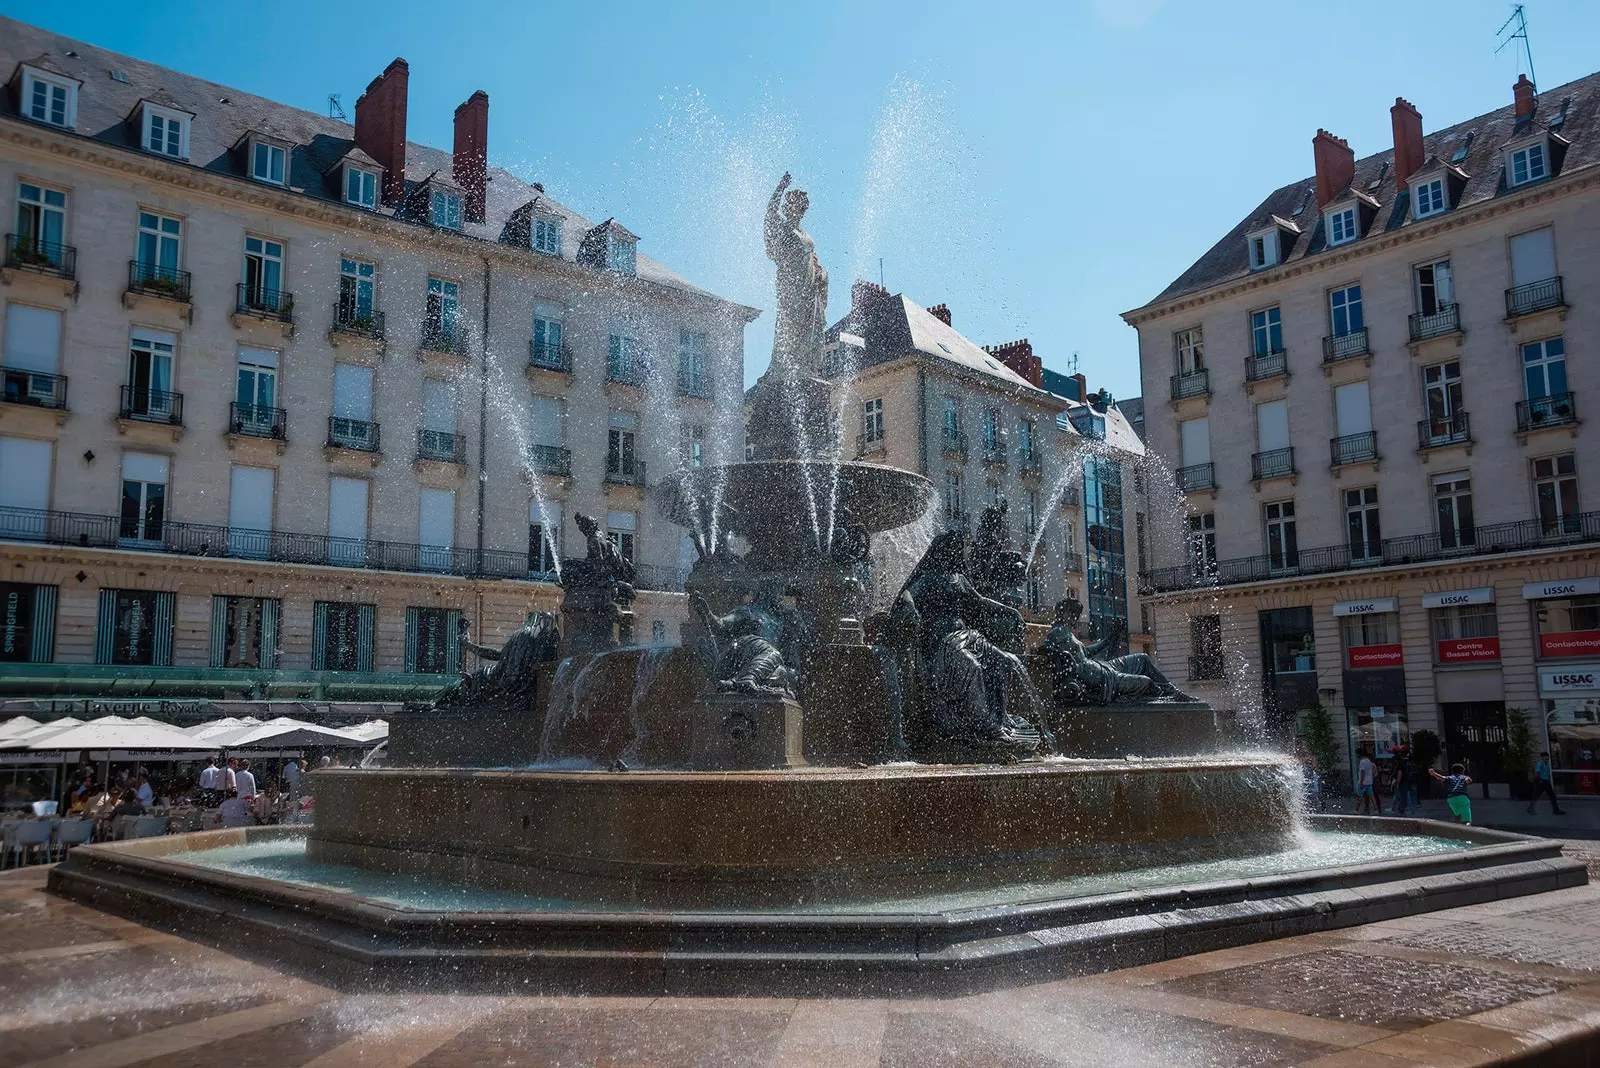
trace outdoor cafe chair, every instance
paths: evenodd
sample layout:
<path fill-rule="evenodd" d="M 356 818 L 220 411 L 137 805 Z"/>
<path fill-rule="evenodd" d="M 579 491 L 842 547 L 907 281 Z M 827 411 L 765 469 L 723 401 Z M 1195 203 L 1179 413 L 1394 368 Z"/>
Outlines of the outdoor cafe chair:
<path fill-rule="evenodd" d="M 57 859 L 64 856 L 72 846 L 90 843 L 94 830 L 94 821 L 89 819 L 62 819 L 57 826 L 53 846 Z"/>
<path fill-rule="evenodd" d="M 5 846 L 5 866 L 11 866 L 12 856 L 17 857 L 17 867 L 26 862 L 35 852 L 42 851 L 48 859 L 55 821 L 43 819 L 21 821 L 8 830 Z"/>
<path fill-rule="evenodd" d="M 133 826 L 126 836 L 130 838 L 140 838 L 161 836 L 167 833 L 169 818 L 165 816 L 142 816 L 134 818 Z"/>

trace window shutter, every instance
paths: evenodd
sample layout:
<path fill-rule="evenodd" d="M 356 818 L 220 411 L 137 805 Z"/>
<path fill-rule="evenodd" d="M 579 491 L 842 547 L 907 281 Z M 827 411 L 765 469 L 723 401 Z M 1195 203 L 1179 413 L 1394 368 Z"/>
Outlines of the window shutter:
<path fill-rule="evenodd" d="M 404 663 L 404 671 L 409 674 L 417 671 L 418 609 L 414 607 L 408 607 L 406 611 Z"/>
<path fill-rule="evenodd" d="M 313 670 L 326 670 L 326 650 L 328 614 L 328 606 L 326 602 L 315 602 L 313 609 L 313 632 L 312 665 Z"/>
<path fill-rule="evenodd" d="M 374 643 L 375 605 L 369 604 L 359 605 L 357 671 L 371 673 L 374 669 Z"/>
<path fill-rule="evenodd" d="M 115 635 L 117 590 L 103 588 L 99 591 L 98 600 L 95 663 L 100 664 L 112 664 Z"/>
<path fill-rule="evenodd" d="M 445 665 L 447 673 L 453 676 L 459 672 L 460 658 L 460 623 L 463 615 L 460 610 L 449 610 L 446 615 L 446 660 Z"/>
<path fill-rule="evenodd" d="M 277 599 L 263 599 L 262 606 L 261 639 L 260 661 L 262 669 L 276 669 L 278 665 L 278 646 L 279 616 L 281 602 Z"/>
<path fill-rule="evenodd" d="M 226 636 L 228 617 L 229 597 L 215 594 L 212 599 L 210 642 L 210 667 L 215 668 L 225 668 L 226 644 Z"/>
<path fill-rule="evenodd" d="M 153 666 L 171 666 L 173 662 L 173 654 L 175 623 L 175 594 L 171 592 L 158 592 L 154 599 Z"/>
<path fill-rule="evenodd" d="M 30 661 L 38 663 L 53 663 L 56 607 L 58 588 L 52 585 L 35 586 L 34 599 L 33 629 L 30 653 Z"/>

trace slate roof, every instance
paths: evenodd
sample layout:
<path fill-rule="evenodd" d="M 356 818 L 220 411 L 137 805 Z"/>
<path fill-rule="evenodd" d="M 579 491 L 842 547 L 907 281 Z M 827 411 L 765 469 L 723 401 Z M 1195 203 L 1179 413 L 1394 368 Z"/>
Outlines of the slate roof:
<path fill-rule="evenodd" d="M 1010 389 L 1044 393 L 922 306 L 902 294 L 896 294 L 871 303 L 872 312 L 864 317 L 856 307 L 827 331 L 827 339 L 836 339 L 841 332 L 859 335 L 867 344 L 862 366 L 869 366 L 916 353 L 957 366 L 961 369 L 999 379 Z"/>
<path fill-rule="evenodd" d="M 16 81 L 22 63 L 80 80 L 75 134 L 141 154 L 139 101 L 156 100 L 196 115 L 191 125 L 189 165 L 245 181 L 244 159 L 234 147 L 247 132 L 263 133 L 292 143 L 287 184 L 289 191 L 328 202 L 343 202 L 334 165 L 354 148 L 354 125 L 139 60 L 0 16 L 0 75 L 8 89 L 0 95 L 0 116 L 18 120 Z M 484 223 L 464 222 L 460 233 L 486 241 L 503 242 L 513 215 L 536 199 L 540 210 L 563 218 L 563 259 L 575 261 L 582 238 L 593 226 L 586 218 L 503 169 L 490 166 Z M 450 181 L 451 153 L 409 141 L 406 150 L 406 195 L 398 206 L 379 205 L 379 214 L 427 225 L 415 213 L 423 186 L 431 176 Z M 719 300 L 642 253 L 637 255 L 636 275 L 645 281 Z M 128 81 L 112 77 L 120 71 Z"/>
<path fill-rule="evenodd" d="M 1274 215 L 1296 223 L 1301 234 L 1283 234 L 1281 264 L 1316 255 L 1327 247 L 1324 226 L 1316 200 L 1314 177 L 1308 177 L 1277 189 L 1148 304 L 1157 304 L 1250 274 L 1246 236 L 1269 226 Z M 1468 176 L 1450 210 L 1488 201 L 1507 192 L 1502 148 L 1530 131 L 1517 128 L 1513 103 L 1504 107 L 1424 136 L 1424 168 L 1451 164 L 1459 149 L 1466 147 L 1466 155 L 1452 164 Z M 1556 175 L 1565 175 L 1600 164 L 1600 72 L 1538 94 L 1532 126 L 1552 131 L 1568 144 Z M 1362 239 L 1398 230 L 1413 222 L 1408 187 L 1397 188 L 1391 147 L 1357 161 L 1350 189 L 1374 197 L 1379 207 Z"/>

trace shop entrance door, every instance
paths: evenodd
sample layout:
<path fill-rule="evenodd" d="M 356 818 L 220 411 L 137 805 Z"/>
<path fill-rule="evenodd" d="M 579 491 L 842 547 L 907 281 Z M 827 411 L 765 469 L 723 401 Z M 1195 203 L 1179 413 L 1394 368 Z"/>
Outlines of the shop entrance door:
<path fill-rule="evenodd" d="M 1444 741 L 1446 764 L 1464 763 L 1470 776 L 1477 782 L 1506 782 L 1502 766 L 1507 734 L 1504 702 L 1442 703 L 1441 711 L 1445 734 Z"/>

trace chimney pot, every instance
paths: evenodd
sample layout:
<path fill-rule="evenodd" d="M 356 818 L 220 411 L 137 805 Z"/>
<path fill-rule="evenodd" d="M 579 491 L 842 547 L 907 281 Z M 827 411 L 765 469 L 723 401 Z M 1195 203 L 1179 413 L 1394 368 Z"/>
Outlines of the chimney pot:
<path fill-rule="evenodd" d="M 1515 115 L 1518 122 L 1523 122 L 1531 119 L 1535 112 L 1536 106 L 1535 86 L 1528 78 L 1526 74 L 1522 74 L 1514 87 Z"/>
<path fill-rule="evenodd" d="M 1042 390 L 1042 361 L 1034 355 L 1030 341 L 1025 338 L 990 347 L 986 346 L 985 351 L 1034 386 Z"/>
<path fill-rule="evenodd" d="M 1420 114 L 1412 104 L 1398 96 L 1391 112 L 1394 141 L 1394 165 L 1397 188 L 1403 185 L 1422 166 L 1424 159 L 1422 120 Z"/>
<path fill-rule="evenodd" d="M 454 142 L 452 164 L 452 177 L 464 190 L 464 215 L 469 222 L 484 222 L 485 216 L 487 169 L 487 134 L 489 99 L 484 91 L 478 90 L 454 110 Z"/>
<path fill-rule="evenodd" d="M 942 321 L 946 326 L 952 326 L 952 314 L 948 306 L 944 302 L 927 309 L 932 315 Z"/>
<path fill-rule="evenodd" d="M 1319 209 L 1324 207 L 1349 186 L 1354 177 L 1354 155 L 1347 141 L 1319 128 L 1313 142 L 1317 196 Z"/>
<path fill-rule="evenodd" d="M 387 204 L 397 204 L 404 196 L 409 66 L 403 58 L 396 58 L 368 86 L 355 105 L 354 139 L 357 146 L 384 168 L 383 201 Z"/>

